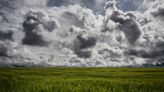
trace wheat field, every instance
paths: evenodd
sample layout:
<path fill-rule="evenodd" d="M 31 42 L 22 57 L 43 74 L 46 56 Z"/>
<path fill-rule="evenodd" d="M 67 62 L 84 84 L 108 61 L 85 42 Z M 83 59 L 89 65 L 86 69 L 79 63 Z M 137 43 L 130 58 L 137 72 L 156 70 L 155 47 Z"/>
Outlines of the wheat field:
<path fill-rule="evenodd" d="M 41 68 L 37 67 L 39 68 L 0 68 L 0 92 L 164 92 L 164 68 Z"/>

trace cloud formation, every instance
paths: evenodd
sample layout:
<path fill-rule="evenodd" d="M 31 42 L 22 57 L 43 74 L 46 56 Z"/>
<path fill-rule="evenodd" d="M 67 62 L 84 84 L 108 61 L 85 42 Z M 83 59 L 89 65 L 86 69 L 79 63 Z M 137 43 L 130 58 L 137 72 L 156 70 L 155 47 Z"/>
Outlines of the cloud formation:
<path fill-rule="evenodd" d="M 26 14 L 26 18 L 23 24 L 24 32 L 25 32 L 25 36 L 23 40 L 23 44 L 34 45 L 39 45 L 41 46 L 48 45 L 48 41 L 46 41 L 45 37 L 44 39 L 44 34 L 47 34 L 44 32 L 46 32 L 50 33 L 54 31 L 58 26 L 57 21 L 56 23 L 55 19 L 50 18 L 47 14 L 41 11 L 30 11 Z"/>
<path fill-rule="evenodd" d="M 163 6 L 164 2 L 160 0 L 153 1 L 146 5 L 147 4 L 144 3 L 148 1 L 141 2 L 133 1 L 133 3 L 129 0 L 123 0 L 121 4 L 119 3 L 122 1 L 112 0 L 89 0 L 34 0 L 1 0 L 0 3 L 0 66 L 74 66 L 99 67 L 134 66 L 157 65 L 163 65 L 164 61 L 163 60 L 164 48 L 163 50 L 164 42 L 163 21 L 164 19 L 164 8 Z M 134 5 L 135 3 L 136 8 L 131 11 L 127 10 L 125 6 L 124 7 L 125 2 Z"/>

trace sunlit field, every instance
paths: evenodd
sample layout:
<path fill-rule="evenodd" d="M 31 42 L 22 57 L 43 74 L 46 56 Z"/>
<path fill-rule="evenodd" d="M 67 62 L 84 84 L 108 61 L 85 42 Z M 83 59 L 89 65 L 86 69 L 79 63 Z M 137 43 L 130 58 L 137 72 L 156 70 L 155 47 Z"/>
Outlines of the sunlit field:
<path fill-rule="evenodd" d="M 0 92 L 164 92 L 164 68 L 0 68 Z"/>

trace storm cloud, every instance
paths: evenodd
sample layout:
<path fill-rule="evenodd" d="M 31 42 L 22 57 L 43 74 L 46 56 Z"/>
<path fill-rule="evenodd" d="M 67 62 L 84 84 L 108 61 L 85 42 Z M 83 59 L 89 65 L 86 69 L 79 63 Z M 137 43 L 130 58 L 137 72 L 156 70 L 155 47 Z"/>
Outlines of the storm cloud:
<path fill-rule="evenodd" d="M 48 15 L 44 14 L 45 13 L 40 11 L 34 12 L 36 11 L 31 11 L 27 13 L 26 18 L 23 24 L 23 26 L 25 34 L 25 38 L 23 40 L 23 44 L 36 45 L 42 45 L 40 46 L 48 45 L 48 40 L 47 42 L 45 38 L 44 37 L 44 33 L 45 35 L 44 31 L 49 32 L 50 32 L 50 33 L 54 31 L 54 29 L 58 27 L 58 26 L 55 20 L 51 19 L 50 19 Z"/>
<path fill-rule="evenodd" d="M 164 55 L 164 34 L 163 30 L 164 8 L 163 6 L 164 2 L 161 0 L 152 1 L 148 3 L 148 0 L 141 1 L 131 0 L 64 0 L 1 0 L 0 3 L 0 66 L 65 66 L 108 67 L 134 66 L 157 65 L 162 65 L 164 62 L 163 53 Z"/>

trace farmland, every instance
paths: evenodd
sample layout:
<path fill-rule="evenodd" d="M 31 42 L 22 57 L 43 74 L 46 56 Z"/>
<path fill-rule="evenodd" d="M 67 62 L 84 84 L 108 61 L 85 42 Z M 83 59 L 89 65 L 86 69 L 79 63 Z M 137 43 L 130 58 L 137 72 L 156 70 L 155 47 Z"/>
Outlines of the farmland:
<path fill-rule="evenodd" d="M 164 92 L 164 68 L 41 68 L 37 67 L 39 68 L 0 68 L 0 92 Z"/>

